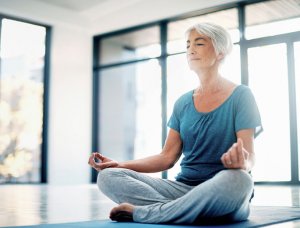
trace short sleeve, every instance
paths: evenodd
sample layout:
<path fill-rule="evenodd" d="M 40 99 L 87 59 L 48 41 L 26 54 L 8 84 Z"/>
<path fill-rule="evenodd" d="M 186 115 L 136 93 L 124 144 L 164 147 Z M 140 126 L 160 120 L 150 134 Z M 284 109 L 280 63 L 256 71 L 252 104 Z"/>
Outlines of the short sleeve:
<path fill-rule="evenodd" d="M 180 126 L 179 115 L 178 115 L 180 110 L 179 109 L 179 101 L 176 101 L 174 105 L 172 114 L 167 124 L 167 126 L 175 130 L 179 133 L 180 133 Z"/>
<path fill-rule="evenodd" d="M 243 87 L 245 88 L 240 95 L 237 103 L 235 119 L 235 131 L 238 132 L 239 130 L 248 129 L 254 129 L 254 137 L 256 138 L 263 130 L 259 110 L 254 97 L 251 91 L 247 86 Z"/>

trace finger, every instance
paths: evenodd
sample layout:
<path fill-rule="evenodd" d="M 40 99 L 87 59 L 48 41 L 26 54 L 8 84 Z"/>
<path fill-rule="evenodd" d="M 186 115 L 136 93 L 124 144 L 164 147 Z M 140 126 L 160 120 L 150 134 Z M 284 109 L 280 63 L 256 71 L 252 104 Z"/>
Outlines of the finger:
<path fill-rule="evenodd" d="M 92 167 L 97 171 L 103 170 L 99 167 L 100 166 L 96 164 Z"/>
<path fill-rule="evenodd" d="M 232 148 L 231 148 L 229 153 L 231 162 L 234 164 L 238 163 L 239 160 L 238 157 L 237 144 L 233 144 Z"/>
<path fill-rule="evenodd" d="M 243 143 L 241 139 L 239 137 L 237 144 L 238 157 L 240 165 L 241 164 L 243 164 L 245 160 L 245 158 L 243 150 L 244 150 L 243 147 Z"/>
<path fill-rule="evenodd" d="M 242 152 L 243 146 L 243 140 L 240 138 L 238 138 L 237 142 L 238 150 Z"/>
<path fill-rule="evenodd" d="M 93 154 L 89 157 L 88 164 L 93 164 L 94 162 L 94 154 Z"/>
<path fill-rule="evenodd" d="M 225 168 L 228 168 L 228 165 L 226 164 L 225 157 L 225 153 L 224 153 L 221 158 L 221 161 Z"/>
<path fill-rule="evenodd" d="M 243 140 L 240 138 L 238 138 L 238 142 L 236 143 L 238 143 L 238 147 L 239 151 L 241 151 L 242 156 L 243 154 L 243 159 L 246 160 L 247 160 L 249 156 L 249 152 L 248 151 L 244 149 L 243 144 Z"/>
<path fill-rule="evenodd" d="M 112 162 L 107 162 L 99 164 L 99 168 L 102 169 L 100 170 L 108 168 L 113 166 Z"/>
<path fill-rule="evenodd" d="M 94 158 L 95 154 L 94 156 L 94 153 L 92 153 L 89 158 L 89 159 Z"/>
<path fill-rule="evenodd" d="M 111 162 L 107 162 L 98 164 L 98 166 L 101 170 L 104 169 L 112 167 L 116 167 L 117 165 L 118 164 L 114 161 L 109 161 Z"/>
<path fill-rule="evenodd" d="M 97 164 L 94 162 L 92 162 L 88 164 L 93 168 L 96 169 L 97 167 L 96 168 Z"/>
<path fill-rule="evenodd" d="M 96 152 L 95 157 L 101 160 L 103 160 L 105 157 L 101 154 L 97 153 Z"/>
<path fill-rule="evenodd" d="M 249 158 L 249 152 L 247 150 L 243 149 L 243 153 L 245 160 L 248 160 Z"/>
<path fill-rule="evenodd" d="M 94 155 L 100 157 L 104 157 L 101 153 L 97 152 L 93 154 L 96 154 Z"/>
<path fill-rule="evenodd" d="M 98 169 L 101 170 L 111 167 L 109 165 L 105 163 L 102 163 L 98 165 Z"/>
<path fill-rule="evenodd" d="M 227 166 L 231 166 L 232 165 L 232 161 L 231 161 L 229 153 L 225 153 L 224 155 L 224 159 L 225 163 Z"/>

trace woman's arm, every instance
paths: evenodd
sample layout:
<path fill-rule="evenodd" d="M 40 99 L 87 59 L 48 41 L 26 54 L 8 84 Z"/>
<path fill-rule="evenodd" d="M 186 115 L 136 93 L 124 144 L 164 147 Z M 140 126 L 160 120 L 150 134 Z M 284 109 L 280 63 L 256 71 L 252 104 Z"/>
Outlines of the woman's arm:
<path fill-rule="evenodd" d="M 161 153 L 156 155 L 147 157 L 142 159 L 132 160 L 124 162 L 117 162 L 105 157 L 98 153 L 91 155 L 89 162 L 90 165 L 97 170 L 101 170 L 106 168 L 113 167 L 124 168 L 133 170 L 139 172 L 150 173 L 163 171 L 168 169 L 172 167 L 177 161 L 181 155 L 182 143 L 180 135 L 176 130 L 170 129 L 169 133 L 167 138 L 163 149 Z M 102 161 L 98 163 L 94 161 L 92 155 Z"/>
<path fill-rule="evenodd" d="M 237 136 L 238 140 L 236 144 L 235 142 L 230 149 L 225 153 L 222 155 L 221 160 L 223 164 L 226 168 L 239 169 L 243 169 L 247 171 L 251 171 L 255 163 L 254 142 L 254 130 L 252 129 L 245 129 L 237 132 Z"/>
<path fill-rule="evenodd" d="M 181 142 L 180 134 L 176 131 L 172 129 L 171 128 L 167 137 L 166 142 L 163 149 L 161 153 L 153 156 L 147 157 L 143 159 L 133 160 L 119 163 L 119 167 L 134 170 L 138 172 L 143 172 L 147 173 L 158 172 L 166 170 L 172 167 L 176 162 L 179 158 L 181 154 L 182 140 Z"/>

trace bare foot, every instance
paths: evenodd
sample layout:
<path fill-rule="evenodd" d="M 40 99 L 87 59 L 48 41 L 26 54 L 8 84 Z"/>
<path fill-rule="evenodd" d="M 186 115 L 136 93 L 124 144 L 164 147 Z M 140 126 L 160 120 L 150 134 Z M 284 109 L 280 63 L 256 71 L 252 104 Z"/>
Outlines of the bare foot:
<path fill-rule="evenodd" d="M 134 207 L 135 206 L 128 203 L 123 203 L 118 206 L 113 208 L 110 213 L 110 219 L 116 221 L 133 221 L 132 215 Z"/>

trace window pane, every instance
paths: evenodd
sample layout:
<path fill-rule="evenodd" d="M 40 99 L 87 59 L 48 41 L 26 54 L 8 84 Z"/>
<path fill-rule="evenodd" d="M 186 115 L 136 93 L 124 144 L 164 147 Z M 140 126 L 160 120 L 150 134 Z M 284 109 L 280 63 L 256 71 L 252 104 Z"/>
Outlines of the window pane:
<path fill-rule="evenodd" d="M 140 158 L 160 153 L 162 144 L 161 139 L 162 135 L 161 130 L 162 123 L 161 116 L 161 69 L 157 60 L 152 60 L 144 62 L 106 69 L 101 71 L 100 82 L 100 119 L 99 123 L 100 135 L 100 150 L 103 154 L 119 161 Z M 161 177 L 160 172 L 153 175 Z"/>
<path fill-rule="evenodd" d="M 240 57 L 240 46 L 238 45 L 234 45 L 233 48 L 232 52 L 226 57 L 225 61 L 221 64 L 220 69 L 220 74 L 224 77 L 237 84 L 241 84 L 241 76 Z"/>
<path fill-rule="evenodd" d="M 237 10 L 238 9 L 235 8 L 216 12 L 186 19 L 173 22 L 168 24 L 168 38 L 167 49 L 169 54 L 184 52 L 186 51 L 186 44 L 185 33 L 188 28 L 196 23 L 207 22 L 215 23 L 222 26 L 228 30 L 231 36 L 233 42 L 239 42 L 238 17 Z"/>
<path fill-rule="evenodd" d="M 288 181 L 291 179 L 290 170 L 290 142 L 289 119 L 288 77 L 287 73 L 286 46 L 285 44 L 276 44 L 248 49 L 249 69 L 249 84 L 255 96 L 261 114 L 264 131 L 255 141 L 256 163 L 253 171 L 254 181 Z"/>
<path fill-rule="evenodd" d="M 40 182 L 40 165 L 42 135 L 43 99 L 43 78 L 45 45 L 45 28 L 40 26 L 5 19 L 2 21 L 1 40 L 1 53 L 0 104 L 0 182 Z"/>
<path fill-rule="evenodd" d="M 297 122 L 298 126 L 297 130 L 298 138 L 298 152 L 299 176 L 299 181 L 300 179 L 300 42 L 295 42 L 294 47 L 295 65 L 295 70 L 296 88 L 296 93 L 297 111 Z"/>
<path fill-rule="evenodd" d="M 256 38 L 281 34 L 298 31 L 300 31 L 300 6 L 298 0 L 273 0 L 271 1 L 265 1 L 260 3 L 248 5 L 246 7 L 246 26 L 245 35 L 247 39 L 251 39 Z"/>
<path fill-rule="evenodd" d="M 137 31 L 117 35 L 102 39 L 100 45 L 100 64 L 103 65 L 121 62 L 140 59 L 146 58 L 150 58 L 159 56 L 161 52 L 159 26 L 147 28 L 145 29 L 141 29 Z"/>

